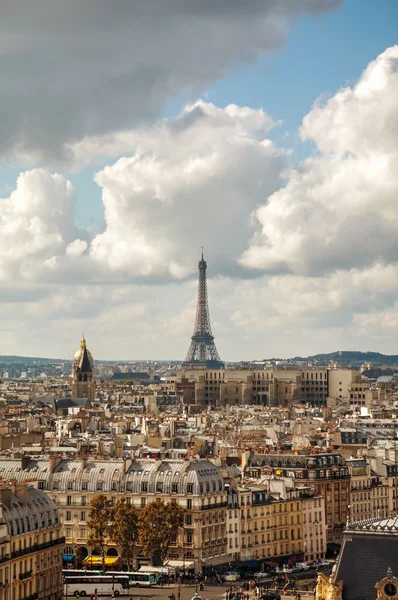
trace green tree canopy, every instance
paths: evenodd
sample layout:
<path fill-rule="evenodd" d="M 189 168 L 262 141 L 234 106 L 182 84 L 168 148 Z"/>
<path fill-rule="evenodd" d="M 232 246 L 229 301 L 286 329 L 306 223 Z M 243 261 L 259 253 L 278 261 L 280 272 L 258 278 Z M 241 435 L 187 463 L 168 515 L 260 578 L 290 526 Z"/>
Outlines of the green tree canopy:
<path fill-rule="evenodd" d="M 153 561 L 157 559 L 163 565 L 168 553 L 169 547 L 172 542 L 177 537 L 179 528 L 183 526 L 184 518 L 184 510 L 173 500 L 166 503 L 162 499 L 157 499 L 146 506 L 139 514 L 139 538 L 145 554 L 151 557 Z"/>
<path fill-rule="evenodd" d="M 122 551 L 122 556 L 126 559 L 129 569 L 131 561 L 134 556 L 134 550 L 138 540 L 138 514 L 134 506 L 126 502 L 125 497 L 117 501 L 112 512 L 112 518 L 109 531 L 111 540 L 120 546 Z"/>

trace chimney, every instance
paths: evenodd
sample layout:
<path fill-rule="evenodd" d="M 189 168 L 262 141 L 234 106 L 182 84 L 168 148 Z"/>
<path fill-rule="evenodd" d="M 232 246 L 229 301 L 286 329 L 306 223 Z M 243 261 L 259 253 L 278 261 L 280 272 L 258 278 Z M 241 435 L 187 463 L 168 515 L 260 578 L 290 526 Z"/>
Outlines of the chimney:
<path fill-rule="evenodd" d="M 26 470 L 30 462 L 30 457 L 24 454 L 22 457 L 21 464 L 22 471 Z"/>
<path fill-rule="evenodd" d="M 17 483 L 13 483 L 12 486 L 12 494 L 18 498 L 23 505 L 27 505 L 27 485 L 25 484 Z"/>
<path fill-rule="evenodd" d="M 133 461 L 133 460 L 131 456 L 123 459 L 123 474 L 127 474 L 127 473 L 131 466 Z"/>
<path fill-rule="evenodd" d="M 57 466 L 58 466 L 62 459 L 62 455 L 56 455 L 52 454 L 49 458 L 49 470 L 50 474 L 52 474 Z"/>

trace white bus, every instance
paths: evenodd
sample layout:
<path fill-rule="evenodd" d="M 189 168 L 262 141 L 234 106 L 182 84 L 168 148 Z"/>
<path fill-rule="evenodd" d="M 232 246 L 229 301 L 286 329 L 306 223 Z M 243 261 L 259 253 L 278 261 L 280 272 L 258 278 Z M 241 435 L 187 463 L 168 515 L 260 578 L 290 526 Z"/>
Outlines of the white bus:
<path fill-rule="evenodd" d="M 121 576 L 129 578 L 130 587 L 150 587 L 156 584 L 158 578 L 156 573 L 133 572 L 121 571 L 107 571 L 106 576 Z"/>
<path fill-rule="evenodd" d="M 78 569 L 63 569 L 62 572 L 63 578 L 78 577 L 88 577 L 97 576 L 101 575 L 101 571 L 96 570 Z"/>
<path fill-rule="evenodd" d="M 64 592 L 66 597 L 70 596 L 81 597 L 89 596 L 92 594 L 115 596 L 129 595 L 129 581 L 128 577 L 118 576 L 96 575 L 92 576 L 86 575 L 81 576 L 64 578 Z"/>

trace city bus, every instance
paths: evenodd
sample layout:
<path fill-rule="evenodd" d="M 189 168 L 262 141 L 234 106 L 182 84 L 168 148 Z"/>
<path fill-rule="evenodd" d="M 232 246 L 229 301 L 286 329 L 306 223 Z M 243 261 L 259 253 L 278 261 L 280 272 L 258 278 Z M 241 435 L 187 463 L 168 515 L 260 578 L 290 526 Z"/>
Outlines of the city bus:
<path fill-rule="evenodd" d="M 63 578 L 75 577 L 92 576 L 99 576 L 101 575 L 101 571 L 96 570 L 76 569 L 64 569 L 63 571 L 62 569 L 62 574 Z"/>
<path fill-rule="evenodd" d="M 95 575 L 94 576 L 86 574 L 82 576 L 66 577 L 64 580 L 64 592 L 66 597 L 70 596 L 81 597 L 90 596 L 90 594 L 117 596 L 129 595 L 129 581 L 128 577 L 119 576 Z"/>
<path fill-rule="evenodd" d="M 149 587 L 156 584 L 158 578 L 156 573 L 133 572 L 119 571 L 107 571 L 106 576 L 121 576 L 128 577 L 130 585 L 130 587 Z"/>

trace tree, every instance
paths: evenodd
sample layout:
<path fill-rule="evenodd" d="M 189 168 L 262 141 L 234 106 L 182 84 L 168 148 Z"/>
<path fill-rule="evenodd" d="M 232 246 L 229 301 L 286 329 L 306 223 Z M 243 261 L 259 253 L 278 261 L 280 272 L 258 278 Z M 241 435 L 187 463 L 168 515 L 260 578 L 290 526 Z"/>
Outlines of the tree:
<path fill-rule="evenodd" d="M 110 502 L 104 494 L 98 494 L 90 501 L 90 512 L 87 521 L 88 534 L 87 539 L 88 544 L 93 548 L 99 548 L 102 559 L 102 568 L 104 571 L 105 561 L 105 548 L 106 542 L 109 532 L 109 527 L 112 515 Z"/>
<path fill-rule="evenodd" d="M 157 499 L 146 506 L 139 514 L 139 538 L 145 554 L 151 557 L 153 562 L 159 561 L 162 566 L 168 554 L 169 547 L 172 541 L 176 539 L 179 528 L 183 526 L 184 518 L 184 510 L 173 500 L 167 503 L 160 499 Z"/>
<path fill-rule="evenodd" d="M 130 564 L 134 554 L 134 549 L 138 541 L 138 514 L 134 506 L 126 502 L 125 497 L 117 501 L 112 512 L 112 519 L 110 527 L 110 537 L 112 541 L 120 546 L 122 551 L 122 557 L 126 559 L 129 570 L 130 568 Z"/>

